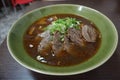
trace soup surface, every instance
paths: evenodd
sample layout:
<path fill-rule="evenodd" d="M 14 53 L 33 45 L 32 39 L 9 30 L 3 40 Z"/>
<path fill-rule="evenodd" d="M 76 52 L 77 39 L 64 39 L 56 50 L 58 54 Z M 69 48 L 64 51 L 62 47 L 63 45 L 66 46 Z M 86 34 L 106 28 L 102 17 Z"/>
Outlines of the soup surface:
<path fill-rule="evenodd" d="M 71 14 L 53 14 L 55 15 L 50 15 L 42 18 L 33 23 L 27 30 L 24 35 L 24 36 L 23 40 L 25 49 L 30 56 L 41 63 L 42 63 L 53 66 L 69 66 L 82 63 L 82 62 L 86 61 L 96 54 L 101 42 L 101 36 L 99 31 L 95 25 L 90 21 L 80 16 L 75 15 Z"/>

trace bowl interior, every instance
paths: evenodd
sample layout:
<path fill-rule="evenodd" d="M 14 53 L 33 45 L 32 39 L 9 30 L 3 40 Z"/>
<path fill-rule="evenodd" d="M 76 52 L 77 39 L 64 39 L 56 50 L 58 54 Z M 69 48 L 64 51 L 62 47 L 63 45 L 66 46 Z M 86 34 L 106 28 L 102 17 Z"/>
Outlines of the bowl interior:
<path fill-rule="evenodd" d="M 8 48 L 11 54 L 15 60 L 21 64 L 29 69 L 33 70 L 34 71 L 46 74 L 55 75 L 69 75 L 73 74 L 82 73 L 93 69 L 99 66 L 109 59 L 112 55 L 117 45 L 118 39 L 117 31 L 116 31 L 115 27 L 111 21 L 105 16 L 99 12 L 93 9 L 83 6 L 79 5 L 65 4 L 58 4 L 60 5 L 56 5 L 48 6 L 36 9 L 30 12 L 29 12 L 23 16 L 12 25 L 12 27 L 9 32 L 7 39 Z M 23 36 L 28 27 L 37 20 L 42 17 L 53 14 L 61 14 L 59 13 L 63 13 L 74 14 L 79 15 L 95 23 L 96 27 L 97 26 L 100 31 L 102 36 L 102 40 L 101 45 L 97 53 L 97 54 L 87 61 L 81 64 L 73 66 L 65 67 L 56 67 L 50 66 L 43 64 L 41 64 L 35 60 L 30 57 L 25 50 L 23 46 Z"/>

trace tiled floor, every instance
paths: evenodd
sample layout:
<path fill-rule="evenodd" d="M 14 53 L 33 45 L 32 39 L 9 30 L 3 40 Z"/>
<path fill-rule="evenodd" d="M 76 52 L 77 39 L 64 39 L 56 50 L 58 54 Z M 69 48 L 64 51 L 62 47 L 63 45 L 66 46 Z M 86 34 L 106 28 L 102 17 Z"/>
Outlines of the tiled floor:
<path fill-rule="evenodd" d="M 0 18 L 0 44 L 3 42 L 6 37 L 9 30 L 14 21 L 18 19 L 23 13 L 23 11 L 21 10 L 17 11 L 15 15 L 13 11 L 10 11 L 8 15 L 5 16 Z"/>

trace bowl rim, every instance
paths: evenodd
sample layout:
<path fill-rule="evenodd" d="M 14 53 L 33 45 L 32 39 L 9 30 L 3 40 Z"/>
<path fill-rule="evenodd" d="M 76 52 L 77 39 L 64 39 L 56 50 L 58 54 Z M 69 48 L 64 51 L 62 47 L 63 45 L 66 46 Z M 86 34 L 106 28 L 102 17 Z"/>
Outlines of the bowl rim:
<path fill-rule="evenodd" d="M 84 73 L 92 70 L 96 68 L 97 68 L 103 64 L 109 59 L 110 59 L 110 58 L 114 53 L 117 47 L 118 43 L 118 33 L 115 26 L 109 18 L 105 15 L 97 10 L 94 9 L 86 6 L 74 4 L 54 4 L 52 5 L 45 6 L 43 7 L 37 8 L 26 13 L 16 20 L 12 25 L 8 33 L 7 38 L 7 46 L 10 53 L 13 58 L 20 64 L 26 68 L 33 71 L 44 74 L 51 75 L 63 76 L 68 75 L 72 75 Z M 114 44 L 114 48 L 113 46 L 110 52 L 112 53 L 109 55 L 99 63 L 95 63 L 97 64 L 93 66 L 88 68 L 88 69 L 83 70 L 81 71 L 71 72 L 63 73 L 51 72 L 43 71 L 39 70 L 27 65 L 20 61 L 19 60 L 17 57 L 15 57 L 11 49 L 10 50 L 9 39 L 10 34 L 9 34 L 11 31 L 14 25 L 21 19 L 27 15 L 31 13 L 44 8 L 55 7 L 56 6 L 68 6 L 79 7 L 83 7 L 98 13 L 106 19 L 111 25 L 115 31 L 115 36 L 116 42 Z"/>

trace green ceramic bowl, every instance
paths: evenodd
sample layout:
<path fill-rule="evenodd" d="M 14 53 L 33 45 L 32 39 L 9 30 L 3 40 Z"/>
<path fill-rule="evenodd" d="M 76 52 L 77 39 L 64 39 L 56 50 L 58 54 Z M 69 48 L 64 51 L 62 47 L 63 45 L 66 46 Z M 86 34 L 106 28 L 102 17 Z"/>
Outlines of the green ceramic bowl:
<path fill-rule="evenodd" d="M 34 10 L 24 15 L 13 24 L 8 34 L 7 39 L 7 45 L 10 52 L 10 53 L 15 60 L 22 65 L 27 68 L 33 71 L 40 73 L 52 75 L 69 75 L 78 74 L 82 73 L 87 72 L 96 68 L 104 63 L 111 57 L 115 50 L 118 42 L 118 34 L 114 25 L 107 17 L 98 11 L 95 10 L 91 8 L 80 5 L 66 4 L 56 4 L 58 5 L 53 5 L 40 8 Z M 97 54 L 87 61 L 82 63 L 82 64 L 77 65 L 73 66 L 65 67 L 60 67 L 50 66 L 43 64 L 40 63 L 35 60 L 28 55 L 23 46 L 23 35 L 30 25 L 40 18 L 48 15 L 55 14 L 59 14 L 62 13 L 66 13 L 79 15 L 95 23 L 95 24 L 98 28 L 100 31 L 102 36 L 102 40 L 101 45 L 97 53 Z"/>

